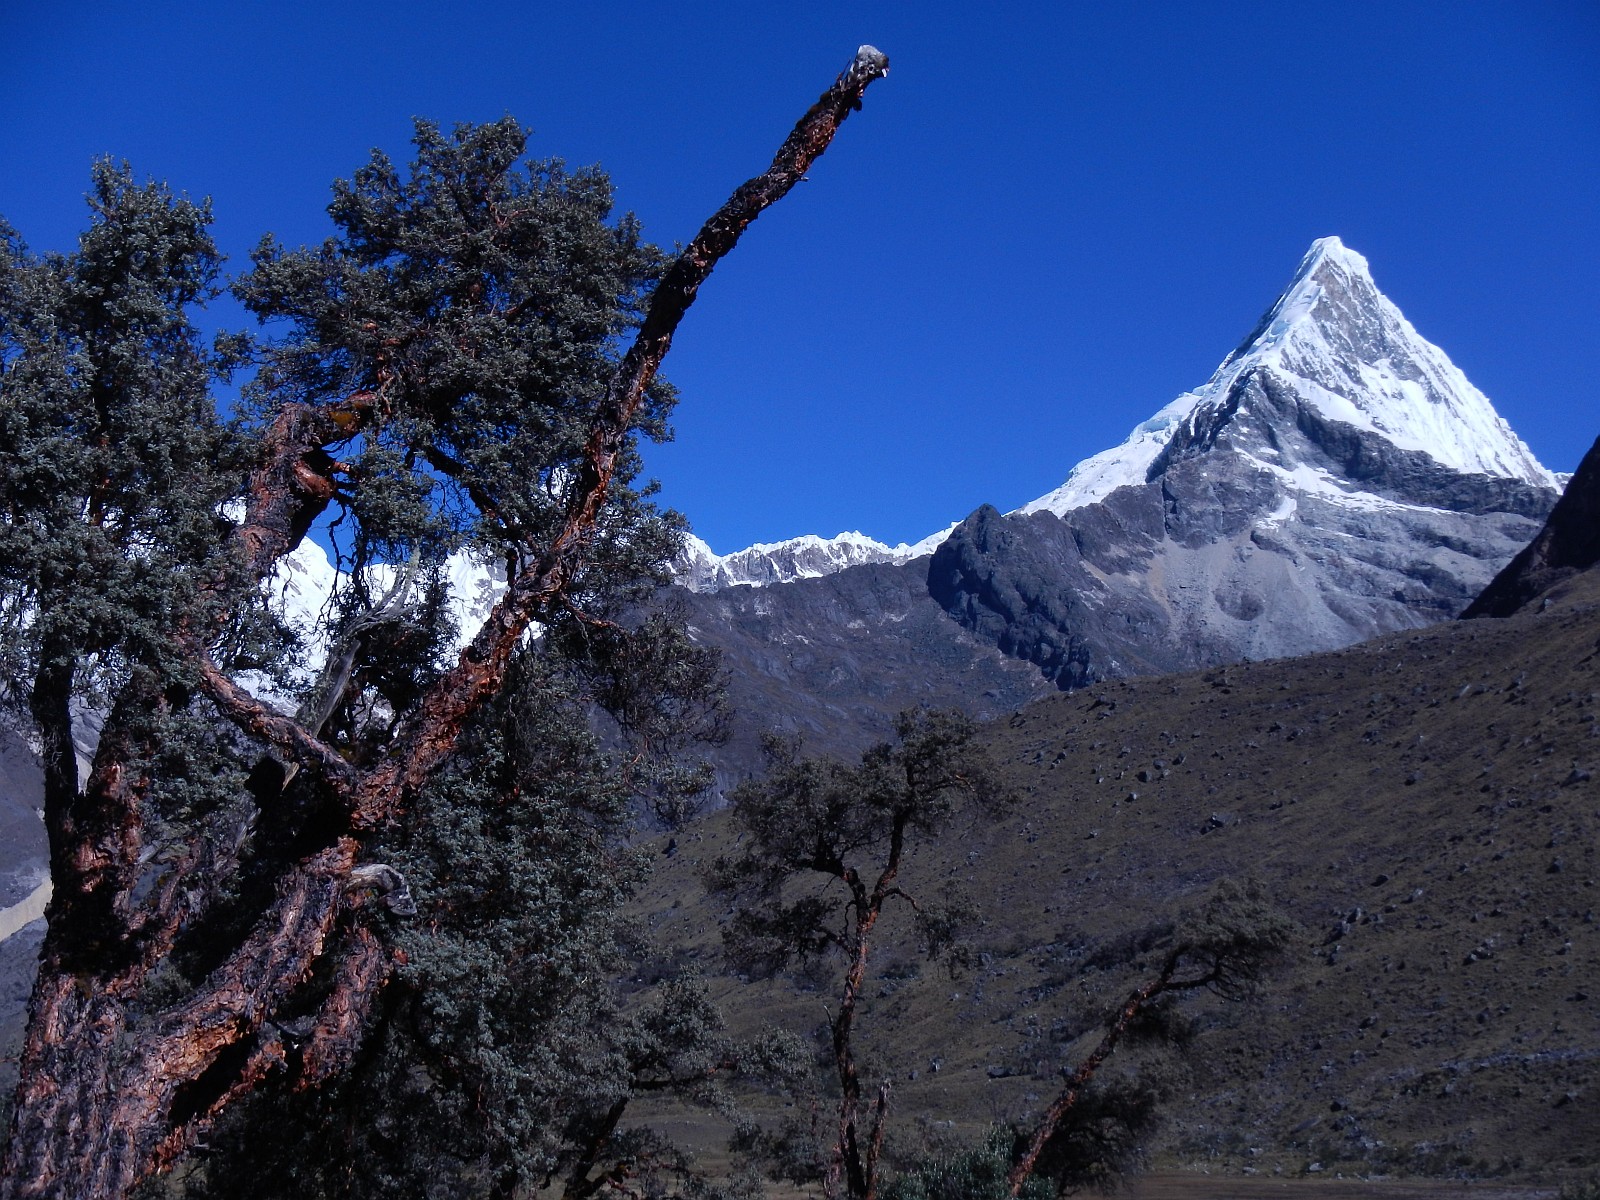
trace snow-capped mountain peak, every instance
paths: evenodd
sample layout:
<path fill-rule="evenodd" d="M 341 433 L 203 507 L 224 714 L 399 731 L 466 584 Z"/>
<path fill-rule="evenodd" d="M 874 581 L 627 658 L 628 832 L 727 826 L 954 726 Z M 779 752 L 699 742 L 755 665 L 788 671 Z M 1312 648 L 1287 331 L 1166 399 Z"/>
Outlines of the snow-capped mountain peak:
<path fill-rule="evenodd" d="M 857 531 L 843 532 L 829 539 L 810 534 L 772 543 L 759 543 L 727 555 L 716 554 L 707 543 L 693 535 L 686 536 L 683 554 L 673 568 L 677 582 L 693 591 L 712 591 L 731 586 L 759 586 L 821 576 L 853 566 L 872 563 L 903 563 L 930 553 L 955 526 L 951 525 L 916 543 L 901 543 L 892 547 Z"/>
<path fill-rule="evenodd" d="M 1120 486 L 1143 484 L 1175 447 L 1207 449 L 1221 438 L 1257 444 L 1262 466 L 1294 476 L 1298 464 L 1276 461 L 1275 439 L 1253 438 L 1239 406 L 1250 385 L 1317 422 L 1344 429 L 1355 438 L 1373 438 L 1399 451 L 1422 454 L 1449 471 L 1519 481 L 1538 488 L 1557 489 L 1561 481 L 1545 468 L 1441 349 L 1428 342 L 1377 288 L 1366 259 L 1333 236 L 1314 241 L 1282 295 L 1203 387 L 1182 395 L 1136 428 L 1124 443 L 1080 463 L 1060 488 L 1016 510 L 1024 514 L 1046 509 L 1059 515 L 1103 499 Z"/>

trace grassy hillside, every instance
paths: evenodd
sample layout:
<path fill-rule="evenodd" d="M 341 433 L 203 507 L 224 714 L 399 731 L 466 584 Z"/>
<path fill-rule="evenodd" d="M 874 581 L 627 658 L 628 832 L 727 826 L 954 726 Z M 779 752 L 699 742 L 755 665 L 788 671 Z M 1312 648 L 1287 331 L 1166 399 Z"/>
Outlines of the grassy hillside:
<path fill-rule="evenodd" d="M 924 966 L 887 930 L 861 1026 L 872 1072 L 895 1079 L 895 1138 L 902 1150 L 1038 1109 L 1053 1096 L 1060 1072 L 1095 1034 L 1095 1005 L 1118 996 L 1132 978 L 1092 969 L 1100 948 L 1200 900 L 1217 878 L 1255 876 L 1305 931 L 1255 1004 L 1198 1003 L 1189 1067 L 1155 1148 L 1162 1164 L 1228 1171 L 1418 1174 L 1544 1178 L 1600 1165 L 1600 935 L 1595 844 L 1600 815 L 1600 580 L 1593 572 L 1546 612 L 1500 620 L 1449 623 L 1328 654 L 1118 683 L 1045 699 L 993 725 L 989 745 L 1023 799 L 1009 819 L 961 829 L 912 855 L 909 889 L 955 874 L 984 905 L 975 967 L 959 979 Z M 694 872 L 728 837 L 723 818 L 680 836 L 645 899 L 657 936 L 713 971 L 720 913 L 703 899 Z M 769 1020 L 816 1031 L 832 998 L 832 971 L 748 984 L 722 977 L 715 987 L 741 1027 Z"/>

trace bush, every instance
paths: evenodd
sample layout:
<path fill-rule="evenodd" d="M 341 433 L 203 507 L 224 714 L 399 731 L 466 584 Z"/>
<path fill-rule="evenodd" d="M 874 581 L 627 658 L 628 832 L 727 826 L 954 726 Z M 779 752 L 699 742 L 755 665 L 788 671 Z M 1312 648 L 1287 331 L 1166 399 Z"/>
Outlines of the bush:
<path fill-rule="evenodd" d="M 1013 1164 L 1014 1131 L 996 1125 L 978 1147 L 923 1161 L 896 1176 L 880 1193 L 884 1200 L 1009 1200 L 1010 1192 L 1006 1178 Z M 1056 1194 L 1049 1181 L 1036 1177 L 1026 1182 L 1020 1194 L 1023 1200 L 1048 1200 Z"/>

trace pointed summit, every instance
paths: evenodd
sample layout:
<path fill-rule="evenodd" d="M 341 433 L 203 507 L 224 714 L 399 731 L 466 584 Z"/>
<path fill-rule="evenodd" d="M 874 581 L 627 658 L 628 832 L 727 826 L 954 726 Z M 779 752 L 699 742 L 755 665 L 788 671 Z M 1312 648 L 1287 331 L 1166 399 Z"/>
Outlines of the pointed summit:
<path fill-rule="evenodd" d="M 1225 446 L 1239 451 L 1262 467 L 1332 496 L 1339 490 L 1327 477 L 1361 480 L 1377 473 L 1360 465 L 1404 458 L 1463 476 L 1485 476 L 1534 489 L 1555 491 L 1560 485 L 1441 349 L 1426 340 L 1377 288 L 1365 258 L 1331 235 L 1313 243 L 1284 292 L 1203 387 L 1181 396 L 1135 429 L 1124 444 L 1079 463 L 1061 488 L 1020 508 L 1023 514 L 1045 509 L 1060 515 L 1104 498 L 1119 486 L 1144 483 L 1177 458 Z"/>
<path fill-rule="evenodd" d="M 1372 279 L 1368 262 L 1362 255 L 1351 250 L 1335 235 L 1314 240 L 1282 294 L 1235 350 L 1224 359 L 1211 383 L 1244 358 L 1261 355 L 1277 347 L 1304 321 L 1319 319 L 1314 314 L 1319 302 L 1330 294 L 1358 298 L 1356 305 L 1384 300 Z M 1334 315 L 1325 311 L 1320 316 L 1325 319 Z"/>

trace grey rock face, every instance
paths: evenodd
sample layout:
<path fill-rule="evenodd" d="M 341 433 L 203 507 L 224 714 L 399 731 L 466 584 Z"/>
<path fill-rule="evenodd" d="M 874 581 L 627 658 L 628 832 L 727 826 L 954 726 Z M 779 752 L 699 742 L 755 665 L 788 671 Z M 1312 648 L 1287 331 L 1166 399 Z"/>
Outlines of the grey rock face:
<path fill-rule="evenodd" d="M 1576 575 L 1600 567 L 1600 438 L 1585 456 L 1539 534 L 1502 571 L 1464 613 L 1462 617 L 1507 616 Z"/>
<path fill-rule="evenodd" d="M 935 553 L 929 569 L 929 591 L 948 614 L 1002 650 L 1029 661 L 1059 688 L 1079 687 L 1102 678 L 1169 672 L 1241 660 L 1282 657 L 1344 646 L 1384 632 L 1428 624 L 1454 616 L 1537 529 L 1535 520 L 1510 512 L 1456 512 L 1419 506 L 1360 507 L 1294 492 L 1241 455 L 1215 450 L 1171 464 L 1150 484 L 1119 489 L 1102 501 L 1060 517 L 1048 512 L 1006 517 L 989 508 L 972 514 Z M 1295 520 L 1273 519 L 1293 501 Z"/>

